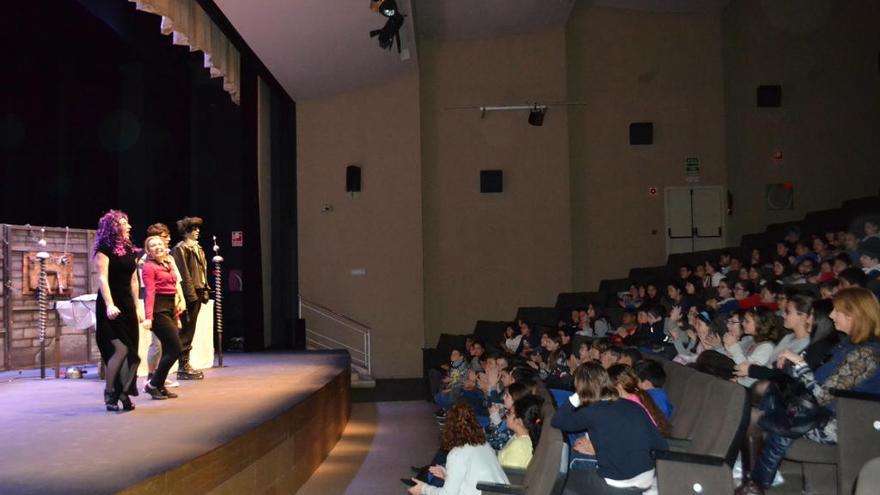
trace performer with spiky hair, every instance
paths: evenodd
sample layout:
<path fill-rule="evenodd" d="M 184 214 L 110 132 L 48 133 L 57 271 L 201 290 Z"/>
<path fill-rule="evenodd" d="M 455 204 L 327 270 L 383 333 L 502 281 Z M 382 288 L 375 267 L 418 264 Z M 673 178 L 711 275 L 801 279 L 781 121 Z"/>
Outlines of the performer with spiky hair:
<path fill-rule="evenodd" d="M 207 261 L 204 251 L 198 242 L 201 228 L 203 221 L 200 217 L 185 217 L 175 222 L 182 239 L 172 250 L 173 257 L 181 276 L 181 284 L 186 304 L 186 312 L 181 317 L 182 327 L 180 333 L 182 347 L 177 375 L 178 380 L 200 380 L 204 378 L 203 372 L 193 369 L 190 363 L 190 354 L 198 316 L 202 304 L 208 301 L 210 292 L 207 277 Z"/>

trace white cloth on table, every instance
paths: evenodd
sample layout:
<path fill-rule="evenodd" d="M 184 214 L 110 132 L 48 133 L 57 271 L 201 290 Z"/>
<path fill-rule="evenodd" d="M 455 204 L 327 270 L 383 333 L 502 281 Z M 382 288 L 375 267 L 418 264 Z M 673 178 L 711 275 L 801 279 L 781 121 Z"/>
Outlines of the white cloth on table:
<path fill-rule="evenodd" d="M 64 327 L 68 327 L 77 330 L 85 330 L 96 325 L 95 305 L 96 305 L 97 294 L 86 294 L 66 301 L 60 300 L 55 302 L 55 308 L 61 320 Z"/>
<path fill-rule="evenodd" d="M 198 369 L 212 368 L 214 361 L 213 329 L 214 311 L 214 300 L 209 300 L 208 304 L 203 304 L 199 312 L 190 355 L 190 363 L 193 368 Z M 148 375 L 147 356 L 148 350 L 152 337 L 152 332 L 141 325 L 140 330 L 138 351 L 141 361 L 138 371 L 138 376 L 144 376 Z M 175 363 L 169 372 L 175 373 L 179 365 Z"/>

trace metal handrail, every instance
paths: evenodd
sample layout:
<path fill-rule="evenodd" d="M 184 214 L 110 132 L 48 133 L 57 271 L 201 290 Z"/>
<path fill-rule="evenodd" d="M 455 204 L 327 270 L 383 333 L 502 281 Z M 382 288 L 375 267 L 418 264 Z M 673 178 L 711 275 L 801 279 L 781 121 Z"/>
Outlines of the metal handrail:
<path fill-rule="evenodd" d="M 321 315 L 332 319 L 354 330 L 358 330 L 364 332 L 369 332 L 370 328 L 369 325 L 365 324 L 343 314 L 335 312 L 325 306 L 305 299 L 300 296 L 299 298 L 300 312 L 300 317 L 302 317 L 302 307 L 306 307 L 323 314 Z"/>
<path fill-rule="evenodd" d="M 349 345 L 339 341 L 320 333 L 313 330 L 307 328 L 306 332 L 317 336 L 325 340 L 329 341 L 342 347 L 352 352 L 366 355 L 366 351 L 358 349 Z"/>
<path fill-rule="evenodd" d="M 303 309 L 305 308 L 315 312 L 320 316 L 333 321 L 350 331 L 356 332 L 362 336 L 362 340 L 363 350 L 357 349 L 331 337 L 313 330 L 306 328 L 306 332 L 320 337 L 336 344 L 352 352 L 356 352 L 365 356 L 363 362 L 368 374 L 372 376 L 371 357 L 371 328 L 367 325 L 341 313 L 336 312 L 325 306 L 305 299 L 299 295 L 299 317 L 303 319 Z M 331 348 L 325 344 L 311 340 L 322 348 Z"/>

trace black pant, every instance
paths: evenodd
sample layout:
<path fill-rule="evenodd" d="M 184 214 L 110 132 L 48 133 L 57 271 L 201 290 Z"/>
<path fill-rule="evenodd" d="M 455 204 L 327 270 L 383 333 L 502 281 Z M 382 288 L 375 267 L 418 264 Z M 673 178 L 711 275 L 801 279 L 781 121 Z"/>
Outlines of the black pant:
<path fill-rule="evenodd" d="M 170 369 L 180 356 L 181 350 L 181 343 L 178 333 L 175 315 L 174 295 L 157 294 L 154 306 L 152 330 L 161 343 L 162 349 L 162 356 L 151 380 L 151 385 L 155 387 L 163 387 Z"/>
<path fill-rule="evenodd" d="M 182 347 L 182 356 L 187 357 L 192 348 L 192 343 L 196 327 L 197 320 L 201 306 L 201 300 L 197 300 L 187 304 L 187 309 L 185 315 L 181 315 L 182 327 L 180 331 L 180 340 Z"/>

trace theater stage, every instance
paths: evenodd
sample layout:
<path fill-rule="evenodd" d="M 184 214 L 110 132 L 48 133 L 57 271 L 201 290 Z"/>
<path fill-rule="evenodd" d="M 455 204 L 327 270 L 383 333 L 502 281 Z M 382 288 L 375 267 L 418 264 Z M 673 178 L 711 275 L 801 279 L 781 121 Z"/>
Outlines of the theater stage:
<path fill-rule="evenodd" d="M 350 361 L 347 353 L 330 351 L 271 353 L 229 354 L 224 357 L 225 368 L 205 370 L 205 381 L 181 381 L 178 398 L 155 402 L 142 393 L 135 399 L 137 410 L 125 413 L 105 412 L 102 400 L 103 383 L 94 376 L 79 380 L 30 378 L 4 374 L 0 389 L 0 494 L 97 494 L 121 492 L 134 494 L 217 493 L 292 493 L 303 484 L 335 445 L 350 417 Z"/>

